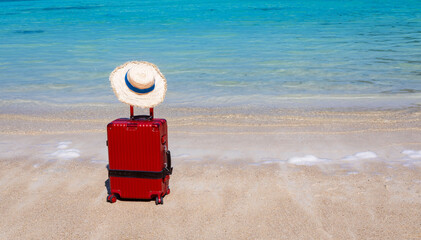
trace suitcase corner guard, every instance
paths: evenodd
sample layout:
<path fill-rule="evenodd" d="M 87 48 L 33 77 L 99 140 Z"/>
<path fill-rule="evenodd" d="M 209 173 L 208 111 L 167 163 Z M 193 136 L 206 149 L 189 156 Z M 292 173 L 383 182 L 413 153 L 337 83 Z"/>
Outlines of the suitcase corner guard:
<path fill-rule="evenodd" d="M 165 168 L 163 170 L 158 172 L 150 171 L 141 171 L 125 170 L 121 170 L 109 169 L 108 174 L 109 177 L 118 177 L 137 178 L 156 179 L 162 179 L 166 177 L 167 175 L 171 175 L 172 173 L 172 168 L 169 169 Z"/>

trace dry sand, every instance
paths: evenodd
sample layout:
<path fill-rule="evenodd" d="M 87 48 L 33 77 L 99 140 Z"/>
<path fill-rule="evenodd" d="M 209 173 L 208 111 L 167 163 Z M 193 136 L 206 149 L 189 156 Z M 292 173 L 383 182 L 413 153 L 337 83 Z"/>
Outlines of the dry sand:
<path fill-rule="evenodd" d="M 418 108 L 356 111 L 271 109 L 260 112 L 245 109 L 157 109 L 157 116 L 165 116 L 169 122 L 169 141 L 175 169 L 170 182 L 171 194 L 164 198 L 164 205 L 156 206 L 154 202 L 122 201 L 112 204 L 106 202 L 107 156 L 105 126 L 113 118 L 128 114 L 117 109 L 95 112 L 94 108 L 69 108 L 59 112 L 16 112 L 4 109 L 0 115 L 0 186 L 1 190 L 0 221 L 0 238 L 9 239 L 223 239 L 421 239 L 421 158 L 415 154 L 421 149 L 421 114 Z M 305 155 L 315 156 L 309 160 Z"/>

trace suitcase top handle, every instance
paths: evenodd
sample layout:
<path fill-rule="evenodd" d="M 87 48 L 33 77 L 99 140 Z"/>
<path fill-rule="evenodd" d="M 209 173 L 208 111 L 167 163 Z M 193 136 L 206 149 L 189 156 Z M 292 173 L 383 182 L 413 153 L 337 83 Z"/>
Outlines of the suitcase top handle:
<path fill-rule="evenodd" d="M 132 105 L 130 105 L 130 119 L 133 120 L 143 119 L 148 120 L 152 120 L 154 117 L 154 109 L 152 108 L 148 109 L 150 110 L 150 115 L 140 115 L 134 116 L 134 109 Z"/>
<path fill-rule="evenodd" d="M 135 115 L 137 116 L 132 116 L 131 115 L 130 120 L 147 120 L 149 121 L 153 119 L 153 117 L 149 115 Z"/>

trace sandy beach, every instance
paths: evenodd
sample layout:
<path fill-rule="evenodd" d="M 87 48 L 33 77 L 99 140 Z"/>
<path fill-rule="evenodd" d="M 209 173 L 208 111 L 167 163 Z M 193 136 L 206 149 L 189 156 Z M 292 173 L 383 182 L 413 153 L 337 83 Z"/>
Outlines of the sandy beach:
<path fill-rule="evenodd" d="M 0 0 L 0 211 L 0 239 L 293 239 L 338 239 L 421 240 L 421 0 L 376 1 L 272 1 L 114 1 L 110 0 L 72 1 L 42 1 Z M 119 200 L 112 204 L 105 201 L 109 193 L 107 134 L 107 124 L 116 119 L 129 117 L 129 105 L 136 106 L 135 115 L 149 114 L 148 107 L 155 106 L 155 118 L 166 118 L 168 125 L 168 143 L 174 169 L 169 183 L 171 191 L 158 206 L 152 201 Z M 116 174 L 144 174 L 114 168 Z M 125 144 L 124 138 L 110 143 Z M 139 149 L 139 154 L 149 154 Z"/>
<path fill-rule="evenodd" d="M 112 120 L 129 114 L 123 104 L 105 108 L 95 106 L 48 109 L 14 108 L 2 109 L 1 120 L 0 186 L 2 190 L 0 212 L 0 238 L 7 239 L 196 239 L 421 239 L 421 156 L 421 125 L 419 108 L 367 110 L 309 109 L 266 109 L 230 108 L 222 109 L 182 108 L 172 109 L 163 107 L 156 109 L 156 117 L 166 117 L 169 123 L 169 142 L 173 157 L 174 172 L 170 180 L 171 194 L 164 198 L 164 205 L 156 206 L 154 202 L 132 201 L 118 201 L 114 204 L 106 203 L 107 155 L 105 125 Z"/>

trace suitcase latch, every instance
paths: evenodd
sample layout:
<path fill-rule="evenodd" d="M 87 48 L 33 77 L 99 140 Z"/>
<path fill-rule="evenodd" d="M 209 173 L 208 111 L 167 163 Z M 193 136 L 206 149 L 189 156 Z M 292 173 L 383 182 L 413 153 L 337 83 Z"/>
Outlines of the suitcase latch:
<path fill-rule="evenodd" d="M 155 123 L 153 124 L 152 125 L 152 132 L 159 132 L 159 124 Z"/>
<path fill-rule="evenodd" d="M 132 124 L 128 123 L 127 126 L 127 130 L 130 131 L 136 131 L 137 130 L 137 126 L 139 125 L 135 124 Z"/>

